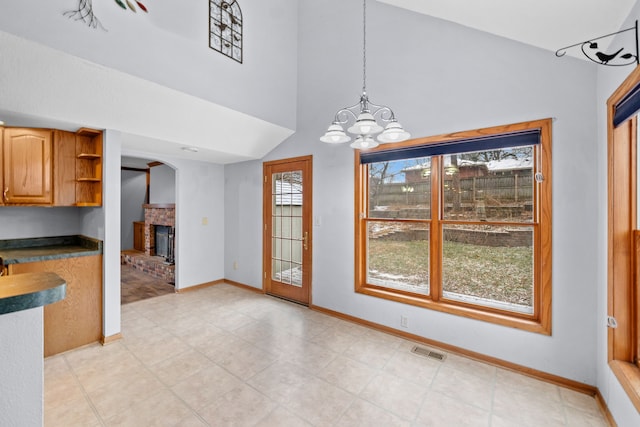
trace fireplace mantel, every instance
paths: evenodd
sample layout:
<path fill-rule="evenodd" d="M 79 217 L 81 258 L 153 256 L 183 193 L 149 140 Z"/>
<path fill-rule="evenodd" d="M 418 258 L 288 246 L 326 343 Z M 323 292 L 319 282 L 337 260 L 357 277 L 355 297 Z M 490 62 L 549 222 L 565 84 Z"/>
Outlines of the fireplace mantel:
<path fill-rule="evenodd" d="M 175 209 L 175 203 L 165 203 L 161 204 L 143 204 L 143 208 L 160 209 Z"/>

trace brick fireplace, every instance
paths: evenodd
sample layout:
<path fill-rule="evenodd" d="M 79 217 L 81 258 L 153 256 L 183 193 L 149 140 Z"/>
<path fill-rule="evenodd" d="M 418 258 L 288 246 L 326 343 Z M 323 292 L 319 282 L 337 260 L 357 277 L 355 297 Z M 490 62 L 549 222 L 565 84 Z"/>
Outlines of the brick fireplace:
<path fill-rule="evenodd" d="M 145 214 L 144 229 L 144 253 L 136 251 L 124 251 L 122 255 L 122 262 L 128 264 L 137 269 L 152 276 L 165 280 L 169 283 L 175 283 L 175 266 L 172 262 L 166 262 L 168 258 L 157 256 L 156 239 L 156 227 L 169 227 L 171 236 L 168 240 L 163 240 L 171 246 L 160 250 L 160 253 L 170 253 L 170 261 L 173 259 L 174 245 L 173 230 L 175 230 L 175 204 L 143 204 Z"/>

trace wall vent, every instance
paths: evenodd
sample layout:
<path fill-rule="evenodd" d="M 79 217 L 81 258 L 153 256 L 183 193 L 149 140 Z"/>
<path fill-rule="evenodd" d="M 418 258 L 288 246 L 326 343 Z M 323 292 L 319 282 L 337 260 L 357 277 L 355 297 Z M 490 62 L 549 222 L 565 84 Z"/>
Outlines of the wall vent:
<path fill-rule="evenodd" d="M 411 351 L 411 352 L 421 356 L 431 358 L 440 361 L 444 361 L 446 358 L 445 354 L 437 352 L 433 350 L 426 348 L 418 346 L 414 346 Z"/>

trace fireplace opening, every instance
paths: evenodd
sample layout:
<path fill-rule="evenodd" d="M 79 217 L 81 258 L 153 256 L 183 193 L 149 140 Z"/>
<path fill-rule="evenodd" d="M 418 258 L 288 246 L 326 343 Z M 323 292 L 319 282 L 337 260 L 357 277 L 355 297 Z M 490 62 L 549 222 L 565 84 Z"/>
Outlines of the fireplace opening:
<path fill-rule="evenodd" d="M 165 263 L 170 264 L 174 264 L 174 239 L 175 235 L 173 226 L 156 225 L 154 226 L 155 240 L 155 256 L 165 257 Z"/>

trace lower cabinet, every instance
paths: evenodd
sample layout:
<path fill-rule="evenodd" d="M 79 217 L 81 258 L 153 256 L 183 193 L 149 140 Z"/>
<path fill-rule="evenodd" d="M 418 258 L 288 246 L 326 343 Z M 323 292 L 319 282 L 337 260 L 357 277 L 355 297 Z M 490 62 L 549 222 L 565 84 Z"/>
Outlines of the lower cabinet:
<path fill-rule="evenodd" d="M 102 340 L 102 255 L 88 256 L 9 265 L 9 274 L 18 274 L 32 272 L 54 272 L 64 279 L 67 283 L 65 299 L 56 303 L 44 306 L 44 356 L 46 357 Z"/>
<path fill-rule="evenodd" d="M 145 252 L 145 221 L 133 221 L 133 248 L 138 251 Z"/>

